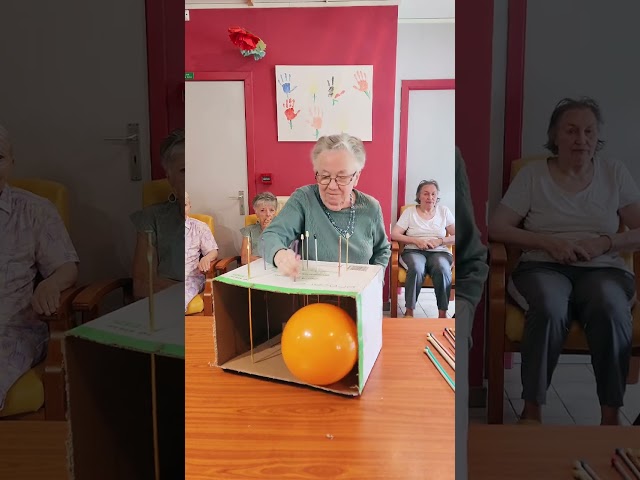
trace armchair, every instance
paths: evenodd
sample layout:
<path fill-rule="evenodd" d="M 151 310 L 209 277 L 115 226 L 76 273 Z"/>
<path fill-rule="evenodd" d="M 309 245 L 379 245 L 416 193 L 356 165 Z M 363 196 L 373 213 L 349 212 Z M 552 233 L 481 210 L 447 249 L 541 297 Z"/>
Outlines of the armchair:
<path fill-rule="evenodd" d="M 404 244 L 393 240 L 392 244 L 391 267 L 391 308 L 390 312 L 392 316 L 398 316 L 398 289 L 405 286 L 407 270 L 399 262 L 401 254 L 404 248 Z M 451 245 L 449 249 L 453 255 L 452 276 L 452 286 L 450 296 L 450 300 L 455 299 L 455 245 Z M 433 283 L 431 277 L 427 275 L 423 283 L 423 287 L 433 288 Z M 401 207 L 401 214 L 407 208 L 412 205 L 405 205 Z"/>
<path fill-rule="evenodd" d="M 524 312 L 509 296 L 506 289 L 507 281 L 521 254 L 520 249 L 507 247 L 502 243 L 490 242 L 489 249 L 489 265 L 488 290 L 489 296 L 487 332 L 488 423 L 498 424 L 503 423 L 504 357 L 506 352 L 519 352 L 524 329 L 525 317 Z M 584 332 L 577 322 L 574 322 L 567 337 L 562 354 L 588 354 L 589 350 Z M 638 301 L 632 310 L 633 322 L 632 353 L 633 357 L 640 357 L 640 307 Z M 523 165 L 541 157 L 534 157 L 516 160 L 511 164 L 511 181 Z M 640 273 L 640 252 L 633 255 L 626 255 L 627 262 L 633 266 L 635 272 Z M 640 293 L 640 276 L 636 276 L 636 288 Z M 625 228 L 621 223 L 620 229 Z"/>
<path fill-rule="evenodd" d="M 24 420 L 66 420 L 66 396 L 62 344 L 65 332 L 75 326 L 73 320 L 72 301 L 81 289 L 77 287 L 71 287 L 61 293 L 60 307 L 53 316 L 40 316 L 48 324 L 50 337 L 45 360 L 24 374 L 11 388 L 7 394 L 4 408 L 0 413 L 0 417 Z M 55 205 L 68 229 L 69 224 L 68 191 L 64 186 L 56 182 L 39 179 L 24 178 L 11 180 L 9 184 L 14 187 L 23 189 L 48 199 Z"/>

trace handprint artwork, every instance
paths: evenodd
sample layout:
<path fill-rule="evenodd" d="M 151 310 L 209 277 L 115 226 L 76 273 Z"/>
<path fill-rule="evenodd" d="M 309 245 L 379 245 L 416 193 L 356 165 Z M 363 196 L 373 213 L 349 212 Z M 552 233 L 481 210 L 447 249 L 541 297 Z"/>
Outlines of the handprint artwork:
<path fill-rule="evenodd" d="M 366 94 L 370 99 L 369 86 L 366 75 L 363 71 L 358 71 L 354 73 L 354 77 L 358 86 L 354 85 L 353 88 Z"/>
<path fill-rule="evenodd" d="M 372 140 L 373 98 L 373 65 L 275 65 L 276 116 L 278 141 L 287 142 L 313 142 L 322 136 L 344 132 L 355 136 L 366 142 Z"/>
<path fill-rule="evenodd" d="M 319 137 L 319 133 L 322 128 L 323 120 L 323 113 L 319 107 L 314 107 L 313 109 L 309 109 L 309 118 L 307 122 L 315 131 L 315 135 L 316 141 Z"/>
<path fill-rule="evenodd" d="M 280 76 L 280 78 L 278 82 L 282 89 L 285 94 L 288 97 L 290 93 L 294 91 L 297 87 L 298 86 L 293 86 L 295 87 L 291 88 L 291 74 L 289 74 L 285 73 Z"/>
<path fill-rule="evenodd" d="M 299 109 L 297 112 L 294 111 L 295 107 L 295 99 L 288 99 L 284 102 L 283 106 L 285 109 L 284 114 L 288 121 L 292 130 L 293 126 L 292 120 L 296 118 L 300 111 Z"/>
<path fill-rule="evenodd" d="M 332 105 L 335 105 L 337 103 L 337 99 L 341 96 L 345 94 L 345 90 L 343 90 L 339 92 L 335 91 L 337 90 L 334 85 L 334 76 L 331 77 L 331 81 L 330 83 L 328 79 L 327 81 L 328 89 L 328 97 L 332 99 Z"/>

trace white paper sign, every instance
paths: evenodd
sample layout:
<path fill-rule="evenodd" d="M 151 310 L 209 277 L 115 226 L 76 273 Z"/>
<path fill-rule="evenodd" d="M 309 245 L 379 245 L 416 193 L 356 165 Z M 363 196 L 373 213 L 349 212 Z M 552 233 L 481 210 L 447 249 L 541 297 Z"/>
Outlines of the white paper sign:
<path fill-rule="evenodd" d="M 342 133 L 348 133 L 364 141 L 372 141 L 372 135 L 373 65 L 303 66 L 284 66 L 280 65 L 275 67 L 275 77 L 278 141 L 315 141 L 321 136 Z"/>

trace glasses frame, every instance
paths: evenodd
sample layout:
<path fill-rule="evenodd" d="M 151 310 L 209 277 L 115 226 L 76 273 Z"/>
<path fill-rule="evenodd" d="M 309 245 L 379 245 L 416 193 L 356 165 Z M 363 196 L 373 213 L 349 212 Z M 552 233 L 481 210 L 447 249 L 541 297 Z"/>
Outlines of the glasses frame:
<path fill-rule="evenodd" d="M 316 182 L 320 185 L 324 186 L 328 186 L 330 185 L 332 180 L 335 181 L 336 185 L 339 187 L 348 186 L 353 180 L 358 171 L 357 171 L 350 175 L 334 176 L 329 176 L 329 182 L 325 184 L 321 183 L 320 182 L 320 178 L 323 176 L 320 176 L 319 172 L 315 172 L 315 176 Z M 338 178 L 347 178 L 348 176 L 349 180 L 344 184 L 342 184 L 338 182 Z"/>

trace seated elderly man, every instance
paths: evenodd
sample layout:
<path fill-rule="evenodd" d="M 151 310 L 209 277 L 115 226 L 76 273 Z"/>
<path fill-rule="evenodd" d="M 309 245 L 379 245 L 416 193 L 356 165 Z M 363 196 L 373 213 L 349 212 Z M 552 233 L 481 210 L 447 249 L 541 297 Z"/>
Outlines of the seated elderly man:
<path fill-rule="evenodd" d="M 23 190 L 6 185 L 14 163 L 11 145 L 7 131 L 0 125 L 0 330 L 0 418 L 3 414 L 7 392 L 18 379 L 43 360 L 46 354 L 49 335 L 48 327 L 37 315 L 53 315 L 59 306 L 61 292 L 76 282 L 78 257 L 63 222 L 54 205 L 45 199 Z"/>

